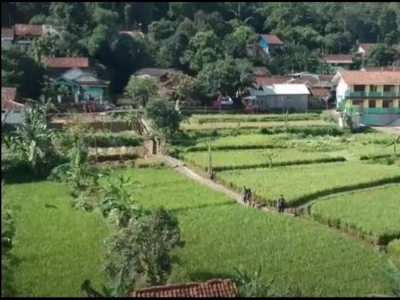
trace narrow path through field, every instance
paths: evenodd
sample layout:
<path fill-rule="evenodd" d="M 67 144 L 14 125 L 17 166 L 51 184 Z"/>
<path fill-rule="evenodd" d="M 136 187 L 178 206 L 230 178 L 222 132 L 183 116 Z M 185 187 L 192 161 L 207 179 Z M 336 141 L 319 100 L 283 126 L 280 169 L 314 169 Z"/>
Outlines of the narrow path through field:
<path fill-rule="evenodd" d="M 247 206 L 242 200 L 240 194 L 233 191 L 211 180 L 200 175 L 192 170 L 186 166 L 184 162 L 178 159 L 165 155 L 159 155 L 158 157 L 167 164 L 182 174 L 206 186 L 215 190 L 223 193 L 233 199 L 237 202 L 243 205 Z M 276 211 L 266 207 L 260 209 L 267 212 L 274 212 Z M 295 214 L 291 213 L 284 213 L 284 215 L 295 216 Z"/>
<path fill-rule="evenodd" d="M 247 205 L 242 202 L 240 194 L 233 191 L 211 180 L 200 175 L 196 172 L 187 167 L 184 162 L 178 159 L 165 155 L 160 154 L 156 157 L 171 167 L 182 174 L 202 184 L 219 192 L 223 193 L 242 205 Z M 371 247 L 377 250 L 383 250 L 387 248 L 385 247 L 372 245 L 358 236 L 336 228 L 328 226 L 324 226 L 329 230 L 334 231 L 341 235 L 346 236 L 363 245 L 369 247 Z M 271 208 L 267 207 L 262 207 L 261 210 L 265 212 L 273 212 L 277 213 L 277 211 Z M 293 213 L 288 208 L 288 212 L 285 212 L 284 215 L 291 216 L 302 216 L 297 214 Z M 322 225 L 324 225 L 310 218 L 303 216 L 303 218 L 309 221 Z M 329 196 L 325 197 L 329 199 Z"/>

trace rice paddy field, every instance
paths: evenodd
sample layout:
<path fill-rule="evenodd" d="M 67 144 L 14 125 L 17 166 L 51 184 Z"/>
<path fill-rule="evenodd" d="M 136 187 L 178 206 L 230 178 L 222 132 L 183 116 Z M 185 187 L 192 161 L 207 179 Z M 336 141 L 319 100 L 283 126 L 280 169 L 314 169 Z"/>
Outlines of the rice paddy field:
<path fill-rule="evenodd" d="M 400 237 L 400 184 L 392 185 L 373 190 L 359 191 L 330 198 L 326 200 L 320 200 L 311 206 L 311 216 L 315 219 L 325 224 L 349 231 L 366 239 L 376 244 L 387 244 L 391 241 Z"/>
<path fill-rule="evenodd" d="M 295 149 L 281 149 L 277 150 L 265 149 L 258 149 L 256 150 L 244 150 L 218 151 L 212 154 L 212 166 L 215 171 L 261 167 L 267 167 L 270 163 L 269 157 L 271 157 L 272 166 L 313 163 L 326 161 L 345 160 L 345 159 L 339 156 L 334 157 L 328 155 L 323 152 L 314 153 L 312 152 L 302 152 Z M 184 160 L 194 165 L 207 170 L 209 163 L 209 152 L 189 152 L 184 154 L 183 153 Z"/>
<path fill-rule="evenodd" d="M 380 185 L 384 183 L 395 182 L 400 183 L 400 168 L 395 166 L 357 162 L 347 162 L 345 163 L 315 164 L 290 166 L 271 169 L 267 168 L 240 170 L 224 171 L 217 174 L 218 180 L 237 189 L 246 186 L 252 189 L 253 193 L 266 202 L 273 205 L 282 193 L 290 206 L 296 206 L 329 194 Z"/>
<path fill-rule="evenodd" d="M 170 169 L 149 169 L 115 170 L 111 176 L 123 175 L 132 177 L 136 181 L 135 192 L 137 201 L 149 209 L 163 206 L 176 212 L 186 245 L 174 253 L 180 263 L 174 266 L 171 282 L 177 283 L 232 276 L 235 268 L 241 266 L 250 271 L 262 266 L 264 270 L 263 276 L 266 280 L 275 277 L 274 284 L 278 290 L 288 286 L 298 286 L 306 296 L 354 296 L 372 293 L 384 293 L 388 288 L 380 273 L 388 255 L 378 253 L 339 233 L 327 230 L 324 225 L 306 220 L 274 214 L 268 214 L 236 204 L 225 196 L 199 185 Z M 77 296 L 82 295 L 79 289 L 81 282 L 89 277 L 97 288 L 106 281 L 100 270 L 101 241 L 108 235 L 108 228 L 97 211 L 90 213 L 70 209 L 67 190 L 62 184 L 47 182 L 27 184 L 6 185 L 5 189 L 7 197 L 13 205 L 16 217 L 16 242 L 14 252 L 19 261 L 14 267 L 15 279 L 18 289 L 18 296 Z"/>
<path fill-rule="evenodd" d="M 204 123 L 227 122 L 257 122 L 280 121 L 286 121 L 286 114 L 228 114 L 224 115 L 218 114 L 216 115 L 193 115 L 190 119 L 190 123 Z M 288 114 L 288 121 L 313 120 L 320 120 L 320 114 L 314 113 L 308 113 L 306 114 L 303 113 L 299 114 Z"/>
<path fill-rule="evenodd" d="M 225 129 L 239 129 L 264 128 L 281 127 L 285 127 L 286 125 L 285 121 L 256 122 L 226 122 L 204 123 L 190 123 L 185 122 L 180 125 L 181 129 L 188 131 L 214 130 Z M 289 126 L 293 127 L 302 126 L 325 126 L 329 127 L 333 124 L 322 120 L 301 120 L 299 121 L 295 121 L 289 122 Z"/>

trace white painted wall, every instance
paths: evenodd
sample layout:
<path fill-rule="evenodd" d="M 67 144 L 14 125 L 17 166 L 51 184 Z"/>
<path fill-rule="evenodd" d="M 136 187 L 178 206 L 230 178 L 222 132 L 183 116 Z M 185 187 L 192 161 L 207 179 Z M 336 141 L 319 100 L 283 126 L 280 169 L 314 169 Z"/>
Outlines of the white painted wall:
<path fill-rule="evenodd" d="M 2 123 L 13 124 L 18 124 L 23 122 L 24 120 L 24 116 L 25 114 L 23 109 L 12 109 L 11 111 L 3 109 L 2 112 Z"/>
<path fill-rule="evenodd" d="M 1 48 L 4 49 L 8 49 L 10 48 L 12 44 L 12 40 L 8 39 L 2 39 L 1 42 Z"/>
<path fill-rule="evenodd" d="M 344 101 L 345 95 L 345 93 L 348 89 L 349 88 L 347 84 L 344 80 L 340 78 L 336 90 L 337 108 L 339 108 L 339 104 L 340 104 L 343 99 Z"/>

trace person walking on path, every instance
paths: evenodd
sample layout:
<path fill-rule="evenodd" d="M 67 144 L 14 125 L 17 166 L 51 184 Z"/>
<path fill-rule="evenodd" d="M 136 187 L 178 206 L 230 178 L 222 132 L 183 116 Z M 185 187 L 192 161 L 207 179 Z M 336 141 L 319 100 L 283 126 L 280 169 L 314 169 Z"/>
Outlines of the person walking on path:
<path fill-rule="evenodd" d="M 242 200 L 246 205 L 247 201 L 247 196 L 248 192 L 245 186 L 244 185 L 242 192 Z"/>
<path fill-rule="evenodd" d="M 248 190 L 248 201 L 250 206 L 251 206 L 253 201 L 252 200 L 252 192 L 250 188 Z"/>
<path fill-rule="evenodd" d="M 283 195 L 281 195 L 278 201 L 278 211 L 279 213 L 283 213 L 284 211 L 286 202 L 284 198 L 283 199 Z"/>

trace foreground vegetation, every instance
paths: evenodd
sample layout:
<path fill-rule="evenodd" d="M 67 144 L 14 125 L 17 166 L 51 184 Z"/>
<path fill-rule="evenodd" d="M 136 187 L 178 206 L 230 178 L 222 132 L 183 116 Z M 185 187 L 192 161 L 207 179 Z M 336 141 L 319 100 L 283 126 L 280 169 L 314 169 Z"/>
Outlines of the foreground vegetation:
<path fill-rule="evenodd" d="M 392 240 L 400 237 L 399 206 L 400 208 L 400 185 L 395 185 L 373 190 L 363 191 L 342 195 L 325 200 L 321 200 L 312 205 L 310 213 L 313 218 L 325 224 L 336 227 L 360 236 L 376 244 L 387 244 Z"/>
<path fill-rule="evenodd" d="M 123 174 L 134 177 L 137 182 L 133 191 L 138 202 L 147 208 L 156 208 L 162 205 L 171 210 L 177 215 L 186 245 L 175 252 L 178 264 L 174 266 L 171 281 L 177 283 L 233 276 L 233 270 L 241 265 L 247 269 L 253 269 L 260 265 L 264 268 L 264 276 L 275 277 L 274 287 L 281 291 L 287 286 L 299 286 L 305 295 L 316 296 L 360 295 L 366 293 L 383 293 L 387 289 L 378 272 L 385 258 L 347 238 L 304 220 L 264 213 L 235 205 L 231 200 L 195 183 L 168 169 L 146 169 L 115 171 L 113 177 Z M 78 296 L 80 283 L 86 278 L 93 278 L 96 287 L 106 281 L 99 270 L 100 262 L 99 254 L 101 241 L 108 233 L 107 227 L 98 211 L 86 213 L 70 209 L 68 190 L 58 183 L 43 182 L 30 184 L 6 185 L 6 191 L 15 201 L 17 224 L 16 236 L 19 242 L 15 248 L 15 254 L 20 260 L 20 264 L 14 267 L 19 296 Z M 325 263 L 328 256 L 330 263 Z"/>
<path fill-rule="evenodd" d="M 105 277 L 100 271 L 102 241 L 109 233 L 107 226 L 102 219 L 101 215 L 98 211 L 90 214 L 74 210 L 69 203 L 68 189 L 62 184 L 50 182 L 26 183 L 25 184 L 5 185 L 5 192 L 8 198 L 13 200 L 10 204 L 16 219 L 16 241 L 13 252 L 17 262 L 13 267 L 17 296 L 46 297 L 81 296 L 80 285 L 87 278 L 92 278 L 96 285 L 105 283 Z"/>
<path fill-rule="evenodd" d="M 398 166 L 391 166 L 376 164 L 350 162 L 346 163 L 318 164 L 284 167 L 267 169 L 240 170 L 219 172 L 217 177 L 219 181 L 238 190 L 244 185 L 251 188 L 255 197 L 269 204 L 275 204 L 280 195 L 283 194 L 289 206 L 295 206 L 303 204 L 316 198 L 334 193 L 353 190 L 363 187 L 370 187 L 387 183 L 400 182 L 400 172 Z"/>

